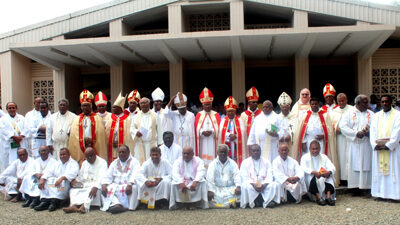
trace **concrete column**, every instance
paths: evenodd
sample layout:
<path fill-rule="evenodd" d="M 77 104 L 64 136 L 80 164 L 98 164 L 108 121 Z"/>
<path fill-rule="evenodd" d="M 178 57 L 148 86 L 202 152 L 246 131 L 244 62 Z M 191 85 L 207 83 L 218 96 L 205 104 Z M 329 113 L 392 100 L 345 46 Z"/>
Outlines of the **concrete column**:
<path fill-rule="evenodd" d="M 79 96 L 80 94 L 83 90 L 83 85 L 81 73 L 79 68 L 68 65 L 64 65 L 65 85 L 65 98 L 69 100 L 70 104 L 69 107 L 70 111 L 77 112 L 80 107 Z M 54 103 L 57 104 L 57 102 Z"/>
<path fill-rule="evenodd" d="M 127 25 L 124 22 L 123 24 L 123 19 L 120 18 L 110 22 L 109 25 L 109 33 L 110 37 L 120 37 L 125 35 L 129 35 L 132 33 L 132 29 Z"/>
<path fill-rule="evenodd" d="M 170 89 L 170 94 L 171 96 L 175 95 L 178 91 L 184 91 L 183 78 L 184 68 L 183 61 L 184 60 L 180 59 L 180 63 L 176 64 L 172 63 L 169 63 Z"/>
<path fill-rule="evenodd" d="M 244 13 L 243 0 L 232 0 L 230 3 L 230 22 L 231 20 L 230 26 L 231 30 L 237 31 L 245 29 L 244 28 Z"/>
<path fill-rule="evenodd" d="M 238 103 L 243 102 L 245 102 L 245 95 L 246 91 L 245 82 L 245 62 L 244 60 L 238 61 L 236 61 L 232 59 L 231 61 L 232 73 L 232 96 L 236 99 Z"/>
<path fill-rule="evenodd" d="M 112 102 L 116 99 L 118 95 L 123 89 L 123 68 L 122 61 L 119 66 L 110 66 L 110 87 L 111 97 L 110 101 Z"/>
<path fill-rule="evenodd" d="M 2 105 L 4 109 L 7 102 L 12 101 L 16 102 L 18 106 L 18 111 L 20 114 L 24 114 L 30 110 L 31 110 L 33 103 L 32 82 L 31 69 L 31 63 L 30 59 L 17 53 L 10 51 L 0 54 L 0 65 L 1 83 Z"/>
<path fill-rule="evenodd" d="M 364 94 L 368 96 L 372 94 L 372 57 L 371 57 L 364 59 L 357 55 L 357 81 L 358 93 L 360 94 Z"/>
<path fill-rule="evenodd" d="M 305 88 L 309 88 L 309 61 L 308 57 L 306 58 L 301 58 L 295 57 L 295 96 L 296 96 L 300 93 L 301 89 Z"/>
<path fill-rule="evenodd" d="M 53 74 L 54 92 L 54 110 L 57 111 L 57 104 L 60 99 L 66 98 L 65 85 L 65 70 L 66 72 L 65 64 L 62 69 L 58 71 L 57 70 L 53 70 Z"/>
<path fill-rule="evenodd" d="M 292 24 L 293 28 L 304 28 L 308 27 L 308 13 L 304 11 L 294 10 L 293 9 L 293 13 Z"/>
<path fill-rule="evenodd" d="M 169 5 L 168 8 L 168 32 L 171 34 L 176 34 L 184 32 L 184 16 L 182 10 L 181 5 Z"/>

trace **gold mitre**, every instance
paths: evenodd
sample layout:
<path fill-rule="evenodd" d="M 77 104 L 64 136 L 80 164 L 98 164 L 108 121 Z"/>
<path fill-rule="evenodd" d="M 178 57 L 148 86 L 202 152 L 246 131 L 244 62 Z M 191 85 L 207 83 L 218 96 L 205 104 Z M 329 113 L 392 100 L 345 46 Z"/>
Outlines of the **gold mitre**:
<path fill-rule="evenodd" d="M 291 105 L 292 101 L 291 97 L 285 92 L 284 92 L 279 96 L 278 101 L 279 102 L 277 102 L 279 106 L 286 105 Z"/>
<path fill-rule="evenodd" d="M 126 98 L 124 97 L 122 97 L 121 93 L 121 91 L 113 104 L 113 106 L 118 106 L 122 108 L 120 109 L 124 109 L 125 102 Z"/>

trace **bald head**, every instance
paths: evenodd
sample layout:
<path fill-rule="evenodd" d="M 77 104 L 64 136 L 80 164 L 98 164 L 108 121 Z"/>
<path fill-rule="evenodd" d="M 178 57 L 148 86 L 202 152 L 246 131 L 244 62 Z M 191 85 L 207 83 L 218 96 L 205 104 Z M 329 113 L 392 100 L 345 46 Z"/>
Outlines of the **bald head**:
<path fill-rule="evenodd" d="M 90 164 L 93 164 L 95 162 L 96 158 L 96 154 L 95 150 L 91 147 L 89 147 L 85 149 L 85 154 L 84 152 L 85 158 Z"/>
<path fill-rule="evenodd" d="M 190 162 L 193 158 L 194 154 L 193 148 L 189 146 L 185 147 L 184 147 L 182 152 L 182 156 L 183 158 L 186 162 Z"/>
<path fill-rule="evenodd" d="M 39 149 L 39 154 L 42 160 L 44 161 L 48 159 L 49 153 L 50 152 L 48 147 L 46 145 L 42 145 Z"/>
<path fill-rule="evenodd" d="M 300 93 L 300 99 L 302 104 L 306 104 L 310 101 L 311 95 L 310 90 L 306 88 L 305 88 L 301 90 Z"/>
<path fill-rule="evenodd" d="M 24 148 L 19 148 L 17 152 L 18 158 L 21 160 L 19 161 L 26 162 L 28 158 L 28 153 L 26 149 Z"/>
<path fill-rule="evenodd" d="M 149 111 L 150 107 L 150 99 L 149 99 L 145 97 L 144 97 L 140 100 L 139 104 L 142 111 L 142 112 L 147 113 Z"/>

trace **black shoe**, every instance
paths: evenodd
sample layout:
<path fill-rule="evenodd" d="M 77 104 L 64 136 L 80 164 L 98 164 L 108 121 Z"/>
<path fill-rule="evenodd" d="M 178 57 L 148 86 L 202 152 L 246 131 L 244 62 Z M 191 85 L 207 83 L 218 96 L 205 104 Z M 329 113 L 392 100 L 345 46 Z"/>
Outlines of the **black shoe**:
<path fill-rule="evenodd" d="M 40 202 L 39 198 L 35 198 L 31 203 L 29 206 L 29 207 L 33 209 L 34 208 L 40 204 Z"/>
<path fill-rule="evenodd" d="M 335 206 L 335 200 L 330 199 L 326 199 L 326 203 L 330 206 Z"/>
<path fill-rule="evenodd" d="M 59 200 L 57 199 L 51 199 L 49 208 L 47 209 L 50 211 L 56 211 L 54 210 L 58 209 L 59 204 Z"/>
<path fill-rule="evenodd" d="M 323 206 L 327 205 L 326 204 L 326 201 L 321 198 L 322 199 L 317 199 L 316 201 L 318 205 Z"/>
<path fill-rule="evenodd" d="M 22 203 L 22 207 L 23 207 L 26 208 L 24 207 L 29 207 L 32 202 L 31 198 L 30 200 L 29 198 L 28 201 L 27 199 L 23 205 Z"/>
<path fill-rule="evenodd" d="M 37 211 L 41 211 L 46 210 L 48 209 L 50 204 L 48 203 L 50 202 L 44 201 L 43 201 L 37 206 L 33 208 Z"/>
<path fill-rule="evenodd" d="M 128 210 L 121 205 L 119 204 L 116 205 L 112 206 L 108 209 L 108 213 L 109 212 L 113 214 L 116 214 L 121 213 L 126 211 Z"/>

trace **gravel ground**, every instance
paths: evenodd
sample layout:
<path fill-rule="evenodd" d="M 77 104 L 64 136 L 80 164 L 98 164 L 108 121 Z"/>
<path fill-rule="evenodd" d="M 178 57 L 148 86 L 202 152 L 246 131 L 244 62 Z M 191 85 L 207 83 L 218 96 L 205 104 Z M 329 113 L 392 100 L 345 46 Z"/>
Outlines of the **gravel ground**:
<path fill-rule="evenodd" d="M 154 211 L 146 210 L 141 210 L 114 215 L 108 213 L 95 210 L 83 215 L 79 214 L 65 214 L 61 209 L 54 212 L 36 212 L 31 209 L 25 209 L 21 207 L 21 203 L 13 203 L 7 202 L 1 198 L 0 203 L 0 224 L 81 224 L 254 224 L 258 223 L 263 224 L 359 224 L 400 224 L 400 203 L 377 202 L 372 199 L 367 199 L 360 197 L 353 197 L 348 194 L 338 195 L 336 206 L 319 206 L 306 200 L 298 205 L 293 204 L 281 205 L 271 209 L 264 209 L 260 208 L 252 209 L 217 209 L 186 211 L 180 210 L 171 211 L 167 210 L 158 210 Z M 350 211 L 345 210 L 350 207 Z"/>

